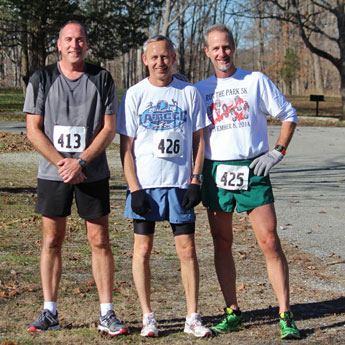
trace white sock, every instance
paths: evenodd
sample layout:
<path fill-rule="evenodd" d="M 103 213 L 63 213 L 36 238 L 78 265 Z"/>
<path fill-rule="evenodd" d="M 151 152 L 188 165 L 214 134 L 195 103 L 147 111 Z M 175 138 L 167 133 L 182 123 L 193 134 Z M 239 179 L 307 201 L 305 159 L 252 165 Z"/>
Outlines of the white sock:
<path fill-rule="evenodd" d="M 191 313 L 190 317 L 189 319 L 187 315 L 187 318 L 186 318 L 188 322 L 198 317 L 199 315 L 199 313 Z"/>
<path fill-rule="evenodd" d="M 154 319 L 155 317 L 155 313 L 153 312 L 149 313 L 147 313 L 143 315 L 143 320 Z"/>
<path fill-rule="evenodd" d="M 101 316 L 105 316 L 109 310 L 110 311 L 113 310 L 113 304 L 111 303 L 101 303 L 100 306 L 101 312 Z"/>
<path fill-rule="evenodd" d="M 46 309 L 50 311 L 53 315 L 56 315 L 56 302 L 44 302 L 44 309 Z"/>

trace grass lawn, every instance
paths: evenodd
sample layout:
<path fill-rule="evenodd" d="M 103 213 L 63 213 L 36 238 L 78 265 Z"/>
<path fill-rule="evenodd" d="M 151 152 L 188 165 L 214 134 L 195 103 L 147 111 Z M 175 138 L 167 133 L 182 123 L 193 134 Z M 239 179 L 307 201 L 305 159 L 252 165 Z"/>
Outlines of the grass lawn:
<path fill-rule="evenodd" d="M 22 89 L 16 88 L 0 88 L 0 121 L 25 121 L 25 116 L 22 111 L 24 100 Z M 315 116 L 316 110 L 316 103 L 309 101 L 309 96 L 287 96 L 287 98 L 293 105 L 296 109 L 299 116 Z M 335 118 L 341 115 L 341 101 L 340 97 L 325 97 L 325 102 L 319 102 L 319 117 L 325 117 Z M 120 101 L 125 93 L 125 89 L 118 89 L 118 95 Z"/>

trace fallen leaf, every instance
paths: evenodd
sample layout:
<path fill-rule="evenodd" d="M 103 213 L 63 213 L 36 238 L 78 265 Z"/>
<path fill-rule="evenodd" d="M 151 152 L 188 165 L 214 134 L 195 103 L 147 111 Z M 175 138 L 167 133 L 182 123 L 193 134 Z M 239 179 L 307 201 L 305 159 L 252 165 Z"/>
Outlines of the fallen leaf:
<path fill-rule="evenodd" d="M 76 295 L 81 293 L 81 291 L 79 287 L 78 287 L 74 289 L 72 293 L 72 294 Z"/>
<path fill-rule="evenodd" d="M 242 291 L 246 290 L 246 288 L 243 282 L 237 289 L 237 291 Z"/>
<path fill-rule="evenodd" d="M 339 261 L 335 261 L 327 263 L 327 265 L 332 265 L 345 263 L 345 260 L 337 260 Z"/>

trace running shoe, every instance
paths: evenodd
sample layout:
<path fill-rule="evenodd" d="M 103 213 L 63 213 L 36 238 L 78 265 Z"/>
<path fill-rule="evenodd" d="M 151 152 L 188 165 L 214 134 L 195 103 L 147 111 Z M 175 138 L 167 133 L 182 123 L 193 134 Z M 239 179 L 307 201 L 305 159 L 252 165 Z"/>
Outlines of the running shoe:
<path fill-rule="evenodd" d="M 61 328 L 58 321 L 58 313 L 55 314 L 57 315 L 53 315 L 49 310 L 45 309 L 39 316 L 37 320 L 28 326 L 28 331 L 33 332 L 43 332 L 49 330 L 60 330 Z"/>
<path fill-rule="evenodd" d="M 285 313 L 280 313 L 280 328 L 281 338 L 284 339 L 299 339 L 300 337 L 300 333 L 293 319 L 293 313 L 291 312 L 283 312 Z"/>
<path fill-rule="evenodd" d="M 211 330 L 217 333 L 227 333 L 241 330 L 244 327 L 243 316 L 242 312 L 239 312 L 239 315 L 235 314 L 234 310 L 230 308 L 225 308 L 224 311 L 225 312 L 224 319 L 219 323 L 211 328 Z"/>
<path fill-rule="evenodd" d="M 155 315 L 152 311 L 152 313 L 145 315 L 143 321 L 143 326 L 140 334 L 144 337 L 157 337 L 158 335 L 157 323 L 155 319 Z"/>
<path fill-rule="evenodd" d="M 128 334 L 128 330 L 124 323 L 119 320 L 116 316 L 114 311 L 113 310 L 109 310 L 105 316 L 100 315 L 98 329 L 101 332 L 105 332 L 109 334 L 111 336 L 124 335 Z"/>
<path fill-rule="evenodd" d="M 202 323 L 200 314 L 196 313 L 193 313 L 190 319 L 186 319 L 184 331 L 185 333 L 192 334 L 196 337 L 201 338 L 212 335 L 210 329 L 206 328 Z"/>

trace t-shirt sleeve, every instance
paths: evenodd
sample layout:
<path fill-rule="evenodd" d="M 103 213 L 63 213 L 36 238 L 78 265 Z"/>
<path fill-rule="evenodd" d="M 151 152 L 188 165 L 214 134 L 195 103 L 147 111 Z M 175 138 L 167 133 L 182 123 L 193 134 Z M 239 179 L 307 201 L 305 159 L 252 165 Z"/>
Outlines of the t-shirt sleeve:
<path fill-rule="evenodd" d="M 107 71 L 106 84 L 106 89 L 105 87 L 106 92 L 104 100 L 105 106 L 105 110 L 104 114 L 107 115 L 117 114 L 118 110 L 118 97 L 115 85 L 110 73 L 108 72 Z"/>
<path fill-rule="evenodd" d="M 297 114 L 295 109 L 290 102 L 287 101 L 285 97 L 280 91 L 274 83 L 266 76 L 262 74 L 262 77 L 259 84 L 260 85 L 261 105 L 261 110 L 265 113 L 281 120 L 282 121 L 288 121 L 297 123 Z"/>
<path fill-rule="evenodd" d="M 194 87 L 193 88 L 194 92 L 193 93 L 193 100 L 194 98 L 193 105 L 193 132 L 206 127 L 211 123 L 207 115 L 207 112 L 206 107 L 198 90 Z"/>
<path fill-rule="evenodd" d="M 125 135 L 135 139 L 138 127 L 137 118 L 137 110 L 135 106 L 135 102 L 133 98 L 128 90 L 123 97 L 120 105 L 119 112 L 117 119 L 117 133 Z"/>
<path fill-rule="evenodd" d="M 32 76 L 29 81 L 26 91 L 25 100 L 23 108 L 23 112 L 31 114 L 35 114 L 44 115 L 44 92 L 43 85 L 40 79 L 40 74 L 37 70 Z"/>

